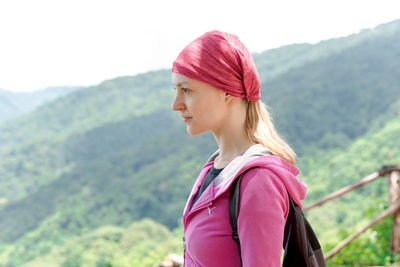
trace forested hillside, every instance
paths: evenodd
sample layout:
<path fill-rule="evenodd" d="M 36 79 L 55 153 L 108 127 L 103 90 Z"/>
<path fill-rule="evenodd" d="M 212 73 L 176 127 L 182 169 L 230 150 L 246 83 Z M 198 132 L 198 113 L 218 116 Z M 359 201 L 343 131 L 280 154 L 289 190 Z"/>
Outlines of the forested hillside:
<path fill-rule="evenodd" d="M 79 88 L 77 87 L 51 87 L 43 90 L 32 92 L 13 92 L 5 90 L 0 89 L 0 123 L 8 119 L 17 117 L 23 114 L 28 113 L 33 110 L 37 107 L 41 105 L 57 98 L 65 95 Z"/>
<path fill-rule="evenodd" d="M 65 222 L 66 217 L 61 220 L 59 212 L 55 214 L 42 222 L 39 227 L 15 242 L 13 246 L 3 247 L 3 260 L 8 258 L 8 263 L 14 263 L 16 267 L 21 263 L 34 259 L 27 266 L 58 265 L 67 266 L 106 264 L 113 266 L 152 266 L 156 261 L 160 262 L 165 255 L 174 252 L 181 253 L 181 229 L 176 229 L 173 234 L 163 227 L 149 220 L 143 221 L 122 227 L 106 226 L 93 230 L 88 229 L 86 234 L 72 237 L 63 233 L 61 222 Z M 346 184 L 357 181 L 362 176 L 373 172 L 383 164 L 395 163 L 400 161 L 400 119 L 396 118 L 387 123 L 382 129 L 358 139 L 347 148 L 328 152 L 323 157 L 303 159 L 301 166 L 302 172 L 300 178 L 306 181 L 309 186 L 309 192 L 317 196 L 325 194 L 328 188 L 334 190 Z M 369 185 L 333 202 L 315 209 L 307 215 L 318 234 L 322 244 L 327 251 L 353 231 L 366 224 L 366 222 L 387 207 L 386 182 L 383 178 Z M 329 266 L 364 266 L 368 264 L 382 265 L 396 259 L 390 256 L 388 249 L 391 231 L 391 218 L 388 218 L 360 237 L 331 260 Z M 78 229 L 82 226 L 78 223 L 73 226 Z"/>
<path fill-rule="evenodd" d="M 324 196 L 349 184 L 357 182 L 362 178 L 378 170 L 382 165 L 400 164 L 400 115 L 398 117 L 388 121 L 378 130 L 355 140 L 345 149 L 332 150 L 317 157 L 304 158 L 300 165 L 302 172 L 301 178 L 307 182 L 309 195 L 305 203 L 309 203 Z M 367 224 L 371 220 L 388 207 L 388 201 L 389 197 L 386 178 L 382 177 L 377 180 L 328 203 L 310 210 L 306 215 L 313 224 L 326 251 L 332 248 L 346 237 Z M 399 258 L 391 256 L 389 252 L 392 220 L 390 216 L 383 222 L 379 224 L 360 237 L 338 255 L 331 260 L 342 266 L 353 266 L 384 265 Z"/>
<path fill-rule="evenodd" d="M 80 89 L 38 108 L 28 115 L 3 123 L 0 128 L 0 266 L 16 266 L 50 256 L 52 262 L 58 254 L 58 263 L 68 267 L 75 261 L 86 261 L 97 252 L 90 242 L 114 242 L 111 250 L 116 253 L 138 253 L 146 256 L 145 245 L 137 252 L 130 251 L 130 244 L 124 251 L 121 238 L 133 222 L 148 218 L 155 221 L 154 230 L 160 222 L 171 230 L 178 227 L 182 210 L 195 177 L 206 159 L 217 148 L 210 133 L 194 137 L 188 135 L 179 114 L 174 114 L 170 109 L 174 94 L 170 79 L 170 69 L 105 81 L 99 85 Z M 292 45 L 254 55 L 262 81 L 262 100 L 269 105 L 277 127 L 299 154 L 299 166 L 302 171 L 302 178 L 310 185 L 307 201 L 311 201 L 374 170 L 382 164 L 399 160 L 400 74 L 400 20 L 350 37 L 325 41 L 315 45 Z M 358 209 L 352 205 L 352 201 L 364 201 L 383 192 L 384 185 L 378 183 L 369 190 L 362 190 L 330 207 L 332 214 L 315 210 L 310 216 L 328 247 L 336 242 L 336 226 L 351 227 L 353 221 L 360 221 L 367 209 Z M 118 238 L 108 241 L 87 238 L 98 229 L 111 225 Z M 167 246 L 177 250 L 176 236 L 166 231 L 174 244 Z M 352 212 L 334 213 L 348 203 Z M 80 249 L 69 247 L 70 242 L 83 242 Z M 88 248 L 87 259 L 74 257 Z M 148 242 L 148 251 L 157 250 L 155 243 Z M 117 264 L 113 259 L 114 252 L 109 252 L 110 263 Z M 333 231 L 322 231 L 327 227 Z"/>
<path fill-rule="evenodd" d="M 380 115 L 387 113 L 393 102 L 399 98 L 400 84 L 400 46 L 396 45 L 400 42 L 400 31 L 391 36 L 367 41 L 326 58 L 296 68 L 263 84 L 263 93 L 277 115 L 276 122 L 300 154 L 305 153 L 312 153 L 312 150 L 324 149 L 338 146 L 345 147 L 349 141 L 367 132 L 372 121 Z"/>

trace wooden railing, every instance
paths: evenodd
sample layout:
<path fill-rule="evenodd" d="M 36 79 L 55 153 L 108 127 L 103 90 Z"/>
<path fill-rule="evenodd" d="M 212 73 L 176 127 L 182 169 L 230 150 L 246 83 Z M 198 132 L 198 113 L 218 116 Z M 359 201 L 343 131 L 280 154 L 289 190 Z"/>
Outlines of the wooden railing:
<path fill-rule="evenodd" d="M 332 257 L 357 237 L 368 229 L 372 227 L 387 217 L 393 215 L 393 224 L 390 250 L 398 254 L 400 247 L 400 171 L 400 164 L 396 165 L 387 165 L 383 166 L 377 171 L 363 178 L 357 183 L 344 187 L 311 204 L 304 207 L 302 211 L 307 211 L 313 208 L 321 205 L 331 200 L 339 197 L 351 191 L 377 179 L 377 178 L 386 176 L 387 178 L 389 189 L 389 208 L 384 211 L 362 228 L 349 236 L 330 251 L 324 255 L 326 260 Z"/>

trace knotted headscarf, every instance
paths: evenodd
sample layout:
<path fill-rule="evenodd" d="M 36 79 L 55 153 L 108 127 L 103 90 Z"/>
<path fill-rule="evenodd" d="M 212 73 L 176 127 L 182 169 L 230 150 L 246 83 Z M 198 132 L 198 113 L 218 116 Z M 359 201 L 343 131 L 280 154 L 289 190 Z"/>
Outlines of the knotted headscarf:
<path fill-rule="evenodd" d="M 261 85 L 258 73 L 253 59 L 250 53 L 236 35 L 218 31 L 212 31 L 204 34 L 192 42 L 183 49 L 173 64 L 172 71 L 183 75 L 209 84 L 234 96 L 246 98 L 251 101 L 256 101 L 260 99 L 260 89 Z"/>

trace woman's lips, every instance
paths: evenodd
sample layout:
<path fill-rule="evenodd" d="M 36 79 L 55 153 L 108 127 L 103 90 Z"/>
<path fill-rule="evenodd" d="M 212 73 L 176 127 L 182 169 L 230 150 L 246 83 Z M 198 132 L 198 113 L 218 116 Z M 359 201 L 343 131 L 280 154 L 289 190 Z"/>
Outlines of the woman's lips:
<path fill-rule="evenodd" d="M 188 122 L 192 117 L 182 116 L 182 117 L 184 120 L 184 122 Z"/>

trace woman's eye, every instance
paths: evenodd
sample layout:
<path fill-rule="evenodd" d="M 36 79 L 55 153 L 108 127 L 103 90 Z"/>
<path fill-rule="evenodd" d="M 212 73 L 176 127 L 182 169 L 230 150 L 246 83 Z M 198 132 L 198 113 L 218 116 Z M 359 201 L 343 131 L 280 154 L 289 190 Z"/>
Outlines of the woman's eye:
<path fill-rule="evenodd" d="M 184 93 L 188 93 L 189 91 L 189 89 L 187 88 L 182 88 L 182 92 Z"/>

